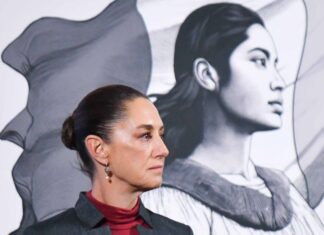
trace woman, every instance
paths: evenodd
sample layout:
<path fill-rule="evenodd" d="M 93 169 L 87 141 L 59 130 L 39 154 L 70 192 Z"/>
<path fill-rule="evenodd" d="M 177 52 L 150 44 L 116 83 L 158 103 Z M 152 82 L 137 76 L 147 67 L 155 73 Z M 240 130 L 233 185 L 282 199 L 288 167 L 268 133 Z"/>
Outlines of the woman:
<path fill-rule="evenodd" d="M 82 161 L 82 167 L 90 176 L 92 180 L 92 190 L 86 193 L 81 193 L 75 207 L 68 210 L 58 215 L 28 228 L 24 234 L 116 234 L 120 235 L 151 234 L 192 234 L 191 229 L 187 226 L 173 221 L 167 218 L 153 213 L 145 208 L 139 199 L 139 195 L 143 192 L 160 186 L 162 181 L 162 173 L 165 159 L 168 154 L 168 150 L 164 144 L 162 138 L 164 130 L 163 124 L 155 107 L 143 94 L 129 87 L 121 85 L 114 85 L 97 89 L 86 96 L 79 104 L 71 116 L 66 119 L 63 125 L 62 140 L 66 147 L 77 151 Z"/>
<path fill-rule="evenodd" d="M 277 171 L 255 166 L 250 158 L 249 152 L 252 133 L 259 131 L 272 130 L 280 128 L 283 109 L 282 95 L 284 84 L 276 68 L 278 60 L 275 46 L 262 20 L 255 12 L 236 4 L 223 3 L 204 6 L 191 13 L 181 26 L 176 40 L 174 62 L 176 84 L 167 94 L 158 96 L 155 103 L 166 126 L 165 140 L 171 154 L 170 165 L 166 167 L 163 187 L 144 194 L 142 198 L 146 206 L 159 213 L 168 215 L 173 219 L 191 226 L 196 234 L 323 234 L 324 229 L 316 215 L 282 173 Z"/>

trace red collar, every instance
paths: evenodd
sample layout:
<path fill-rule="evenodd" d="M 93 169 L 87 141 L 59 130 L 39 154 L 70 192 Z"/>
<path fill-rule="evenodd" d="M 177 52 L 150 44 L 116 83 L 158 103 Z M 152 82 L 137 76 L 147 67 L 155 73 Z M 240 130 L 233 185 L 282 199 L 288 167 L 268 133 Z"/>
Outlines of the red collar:
<path fill-rule="evenodd" d="M 108 224 L 111 230 L 123 230 L 127 229 L 136 228 L 137 225 L 142 225 L 145 227 L 149 227 L 140 216 L 139 213 L 140 204 L 140 200 L 138 198 L 136 205 L 131 209 L 125 209 L 112 206 L 103 203 L 94 198 L 90 191 L 86 193 L 86 195 L 89 200 L 104 216 L 106 220 L 106 224 Z"/>

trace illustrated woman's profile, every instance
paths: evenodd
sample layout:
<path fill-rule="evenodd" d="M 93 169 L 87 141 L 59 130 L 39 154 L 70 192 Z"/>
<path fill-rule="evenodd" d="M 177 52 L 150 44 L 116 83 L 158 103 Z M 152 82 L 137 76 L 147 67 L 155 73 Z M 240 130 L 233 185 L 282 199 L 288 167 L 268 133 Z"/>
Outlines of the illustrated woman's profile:
<path fill-rule="evenodd" d="M 204 6 L 192 12 L 185 20 L 181 26 L 176 40 L 174 60 L 174 70 L 177 84 L 166 94 L 157 96 L 156 104 L 166 128 L 165 138 L 171 154 L 169 165 L 165 170 L 163 187 L 143 196 L 144 202 L 154 211 L 170 216 L 174 219 L 190 225 L 196 234 L 262 234 L 268 231 L 284 234 L 293 231 L 300 233 L 313 234 L 324 229 L 316 215 L 289 181 L 284 174 L 279 171 L 257 166 L 252 161 L 249 153 L 252 133 L 277 129 L 282 125 L 284 81 L 278 71 L 277 64 L 279 60 L 276 47 L 260 16 L 255 12 L 237 4 L 222 3 Z"/>

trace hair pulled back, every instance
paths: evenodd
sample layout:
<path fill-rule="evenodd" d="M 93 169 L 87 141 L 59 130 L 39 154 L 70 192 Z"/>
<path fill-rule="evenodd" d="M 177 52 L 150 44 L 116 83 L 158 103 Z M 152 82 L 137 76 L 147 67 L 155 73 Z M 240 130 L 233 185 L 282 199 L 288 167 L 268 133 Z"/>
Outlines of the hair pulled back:
<path fill-rule="evenodd" d="M 220 86 L 225 85 L 230 76 L 229 58 L 234 49 L 247 38 L 247 29 L 253 24 L 259 24 L 264 26 L 262 19 L 254 12 L 238 4 L 224 3 L 205 5 L 204 6 L 192 12 L 185 20 L 181 26 L 176 40 L 174 60 L 174 69 L 176 80 L 175 86 L 165 95 L 158 95 L 155 104 L 160 113 L 162 119 L 166 128 L 165 136 L 165 140 L 170 152 L 170 160 L 177 158 L 183 158 L 188 156 L 202 140 L 203 134 L 203 106 L 204 100 L 208 91 L 201 87 L 195 79 L 193 72 L 193 66 L 195 59 L 200 57 L 205 59 L 211 63 L 215 68 L 220 78 Z"/>
<path fill-rule="evenodd" d="M 78 152 L 82 162 L 81 166 L 83 170 L 89 174 L 92 179 L 94 172 L 94 164 L 86 148 L 84 141 L 88 135 L 95 135 L 100 137 L 104 140 L 108 142 L 110 141 L 110 137 L 113 129 L 113 125 L 120 120 L 125 117 L 126 109 L 126 102 L 134 100 L 136 98 L 147 98 L 144 94 L 130 87 L 122 85 L 110 85 L 94 90 L 84 97 L 73 112 L 74 113 L 63 122 L 61 137 L 62 141 L 67 148 L 74 150 Z"/>

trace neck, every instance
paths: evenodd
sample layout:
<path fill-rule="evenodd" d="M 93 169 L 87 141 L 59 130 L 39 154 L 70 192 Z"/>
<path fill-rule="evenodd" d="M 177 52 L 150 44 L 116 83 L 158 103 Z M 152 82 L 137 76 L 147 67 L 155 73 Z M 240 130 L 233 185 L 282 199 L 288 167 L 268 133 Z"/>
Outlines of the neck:
<path fill-rule="evenodd" d="M 204 113 L 205 120 L 204 121 L 204 133 L 202 142 L 199 144 L 189 158 L 198 162 L 212 169 L 220 174 L 240 174 L 247 178 L 250 178 L 248 168 L 250 157 L 251 133 L 246 127 L 248 126 L 244 123 L 239 123 L 239 120 L 235 120 L 227 113 L 223 109 L 218 103 L 217 101 L 210 101 L 206 106 Z"/>
<path fill-rule="evenodd" d="M 130 186 L 124 183 L 119 181 L 116 177 L 113 178 L 111 183 L 108 182 L 103 174 L 98 174 L 94 176 L 92 190 L 92 194 L 94 198 L 103 203 L 112 206 L 125 209 L 132 209 L 136 204 L 139 197 L 140 193 L 130 189 Z"/>

